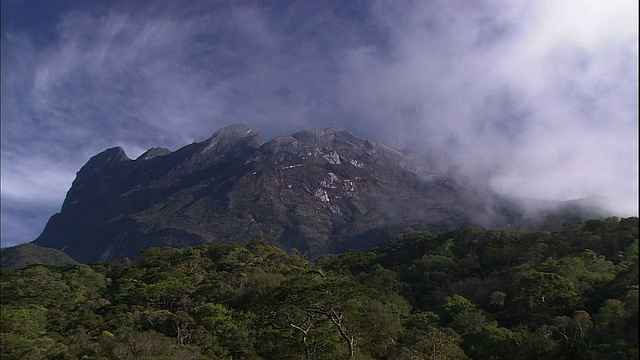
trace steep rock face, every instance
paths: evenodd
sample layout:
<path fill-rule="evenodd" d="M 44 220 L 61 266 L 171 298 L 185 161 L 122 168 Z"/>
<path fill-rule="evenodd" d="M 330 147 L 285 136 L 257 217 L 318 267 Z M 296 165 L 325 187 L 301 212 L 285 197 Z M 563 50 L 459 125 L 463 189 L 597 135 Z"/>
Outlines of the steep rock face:
<path fill-rule="evenodd" d="M 244 125 L 235 125 L 219 130 L 208 140 L 186 146 L 174 152 L 158 148 L 151 149 L 133 161 L 119 148 L 108 149 L 90 159 L 78 173 L 59 214 L 53 216 L 34 244 L 63 250 L 79 262 L 95 262 L 126 257 L 135 258 L 141 249 L 154 246 L 189 246 L 211 241 L 222 243 L 232 241 L 243 243 L 258 235 L 285 249 L 295 248 L 312 256 L 355 248 L 365 251 L 399 233 L 420 230 L 442 230 L 465 224 L 495 227 L 521 225 L 525 213 L 518 206 L 492 194 L 480 196 L 451 179 L 445 178 L 408 156 L 385 145 L 359 138 L 338 128 L 317 129 L 279 136 L 265 143 L 262 136 Z"/>

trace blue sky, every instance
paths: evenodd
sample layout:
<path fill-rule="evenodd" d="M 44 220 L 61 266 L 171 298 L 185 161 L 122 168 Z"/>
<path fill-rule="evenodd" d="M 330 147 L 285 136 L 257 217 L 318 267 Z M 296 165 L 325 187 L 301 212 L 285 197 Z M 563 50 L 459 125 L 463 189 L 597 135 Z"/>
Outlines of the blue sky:
<path fill-rule="evenodd" d="M 612 212 L 623 216 L 638 214 L 638 5 L 632 1 L 356 1 L 180 1 L 2 0 L 1 177 L 2 247 L 35 240 L 51 215 L 58 212 L 77 171 L 93 155 L 111 146 L 122 146 L 132 159 L 150 147 L 161 146 L 174 150 L 192 142 L 206 139 L 223 126 L 243 122 L 269 139 L 279 134 L 335 125 L 362 137 L 404 146 L 422 152 L 446 152 L 449 166 L 470 180 L 481 179 L 498 192 L 515 196 L 564 200 L 596 195 L 607 197 Z"/>

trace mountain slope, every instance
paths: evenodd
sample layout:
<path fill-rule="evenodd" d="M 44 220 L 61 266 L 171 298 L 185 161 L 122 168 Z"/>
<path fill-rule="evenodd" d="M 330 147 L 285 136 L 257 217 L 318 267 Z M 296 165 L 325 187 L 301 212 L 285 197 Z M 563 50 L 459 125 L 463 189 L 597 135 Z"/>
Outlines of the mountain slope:
<path fill-rule="evenodd" d="M 513 202 L 486 191 L 481 194 L 449 178 L 441 176 L 433 169 L 383 144 L 362 139 L 336 128 L 310 130 L 277 137 L 265 143 L 263 137 L 244 125 L 234 125 L 219 130 L 208 140 L 186 146 L 174 152 L 158 148 L 151 149 L 134 160 L 129 159 L 121 148 L 108 149 L 90 159 L 78 173 L 59 214 L 54 215 L 34 244 L 61 249 L 80 262 L 94 262 L 127 257 L 134 259 L 141 249 L 154 246 L 182 247 L 208 242 L 245 242 L 257 235 L 285 249 L 295 248 L 312 256 L 355 248 L 365 250 L 387 240 L 393 235 L 418 230 L 443 230 L 466 224 L 494 227 L 539 225 L 523 218 L 535 219 L 542 224 L 546 221 Z M 581 211 L 575 219 L 583 217 Z"/>

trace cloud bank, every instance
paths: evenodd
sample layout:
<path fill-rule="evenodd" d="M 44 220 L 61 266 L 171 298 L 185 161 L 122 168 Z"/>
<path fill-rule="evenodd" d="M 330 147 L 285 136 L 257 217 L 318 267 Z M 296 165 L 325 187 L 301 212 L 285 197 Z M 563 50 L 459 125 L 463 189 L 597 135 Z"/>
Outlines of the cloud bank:
<path fill-rule="evenodd" d="M 77 170 L 94 154 L 114 145 L 123 146 L 131 158 L 154 146 L 176 149 L 193 141 L 204 140 L 222 126 L 242 122 L 268 137 L 304 129 L 337 125 L 362 137 L 398 143 L 432 157 L 443 153 L 448 170 L 512 196 L 562 200 L 598 195 L 608 198 L 613 213 L 624 216 L 638 214 L 638 5 L 628 1 L 504 1 L 451 1 L 395 2 L 388 1 L 258 2 L 69 2 L 52 9 L 54 17 L 34 17 L 20 1 L 3 2 L 3 12 L 12 14 L 2 22 L 2 247 L 32 240 L 39 234 L 49 216 L 58 211 Z"/>

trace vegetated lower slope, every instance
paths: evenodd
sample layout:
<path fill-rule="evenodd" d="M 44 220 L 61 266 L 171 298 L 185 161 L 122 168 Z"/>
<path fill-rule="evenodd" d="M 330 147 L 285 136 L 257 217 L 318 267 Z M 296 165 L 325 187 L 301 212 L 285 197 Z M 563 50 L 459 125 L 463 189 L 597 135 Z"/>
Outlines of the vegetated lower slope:
<path fill-rule="evenodd" d="M 242 125 L 234 125 L 220 130 L 206 141 L 189 145 L 174 152 L 157 148 L 151 149 L 136 160 L 129 159 L 121 148 L 109 149 L 93 157 L 78 173 L 59 214 L 52 216 L 42 234 L 33 242 L 37 245 L 62 249 L 78 261 L 86 263 L 126 258 L 135 259 L 142 249 L 155 246 L 186 247 L 210 242 L 221 243 L 232 241 L 243 243 L 254 236 L 262 236 L 270 243 L 287 250 L 295 249 L 312 257 L 354 249 L 367 250 L 398 234 L 424 230 L 439 231 L 466 224 L 488 227 L 545 228 L 551 219 L 558 222 L 577 221 L 605 215 L 572 205 L 570 209 L 545 207 L 545 212 L 530 210 L 490 192 L 480 192 L 440 173 L 434 168 L 382 144 L 362 139 L 336 128 L 310 130 L 277 137 L 265 143 L 261 135 Z"/>
<path fill-rule="evenodd" d="M 4 268 L 11 268 L 16 269 L 25 267 L 32 264 L 53 265 L 61 265 L 76 264 L 78 263 L 65 253 L 57 249 L 45 248 L 30 243 L 13 246 L 0 249 L 0 266 Z"/>
<path fill-rule="evenodd" d="M 244 246 L 209 244 L 183 249 L 169 248 L 144 250 L 136 261 L 54 267 L 34 266 L 20 270 L 0 270 L 2 316 L 0 356 L 4 359 L 32 358 L 87 359 L 167 358 L 176 359 L 632 359 L 638 359 L 638 217 L 620 219 L 592 220 L 551 232 L 481 230 L 467 226 L 440 233 L 420 232 L 405 235 L 367 253 L 353 251 L 324 256 L 314 262 L 295 254 L 291 255 L 257 237 Z"/>

